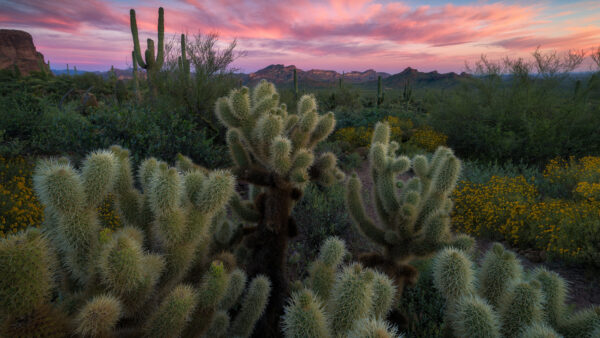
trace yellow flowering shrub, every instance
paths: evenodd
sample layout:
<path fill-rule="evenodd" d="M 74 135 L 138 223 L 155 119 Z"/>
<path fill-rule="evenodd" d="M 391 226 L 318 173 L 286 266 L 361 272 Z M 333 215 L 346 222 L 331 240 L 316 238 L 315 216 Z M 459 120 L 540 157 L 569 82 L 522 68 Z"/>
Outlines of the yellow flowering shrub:
<path fill-rule="evenodd" d="M 412 145 L 432 153 L 439 146 L 446 145 L 447 136 L 434 130 L 428 126 L 419 127 L 415 129 L 413 122 L 409 119 L 403 119 L 393 116 L 387 116 L 382 120 L 389 124 L 390 128 L 390 135 L 391 139 L 399 143 L 407 142 Z M 348 143 L 352 148 L 365 147 L 369 146 L 371 141 L 373 126 L 366 127 L 347 127 L 337 130 L 334 134 L 334 139 L 340 141 Z"/>
<path fill-rule="evenodd" d="M 429 152 L 433 152 L 440 146 L 446 146 L 447 139 L 447 135 L 441 133 L 434 130 L 428 126 L 422 126 L 424 127 L 417 128 L 410 139 L 409 142 L 420 148 L 425 150 Z"/>
<path fill-rule="evenodd" d="M 521 176 L 511 178 L 493 176 L 485 185 L 462 181 L 454 193 L 455 208 L 453 212 L 453 226 L 459 231 L 496 240 L 503 239 L 515 246 L 523 248 L 534 248 L 548 253 L 552 256 L 581 263 L 600 265 L 600 183 L 581 182 L 577 184 L 574 192 L 583 198 L 567 199 L 547 198 L 542 200 L 535 185 Z M 549 178 L 557 180 L 565 177 L 564 173 L 557 169 L 565 166 L 554 160 L 549 163 L 544 174 Z M 590 168 L 593 161 L 586 161 L 575 171 L 580 173 Z"/>
<path fill-rule="evenodd" d="M 551 184 L 555 186 L 558 191 L 558 195 L 565 196 L 581 195 L 585 189 L 589 193 L 589 189 L 597 189 L 592 186 L 595 183 L 600 183 L 600 157 L 594 156 L 583 157 L 578 160 L 572 157 L 567 160 L 556 158 L 549 161 L 543 172 L 544 178 Z M 588 182 L 589 186 L 584 185 L 578 186 L 584 182 Z"/>
<path fill-rule="evenodd" d="M 337 140 L 348 143 L 352 148 L 365 147 L 369 145 L 371 141 L 372 135 L 372 128 L 366 127 L 347 127 L 339 129 L 335 132 L 334 137 Z"/>
<path fill-rule="evenodd" d="M 496 239 L 519 236 L 512 225 L 508 224 L 509 220 L 520 210 L 525 209 L 534 202 L 537 197 L 537 191 L 534 185 L 527 181 L 522 175 L 514 178 L 494 176 L 485 184 L 472 183 L 467 181 L 461 181 L 459 187 L 454 191 L 453 198 L 455 206 L 452 218 L 454 227 L 459 231 L 477 236 L 490 237 Z"/>
<path fill-rule="evenodd" d="M 97 209 L 99 219 L 103 228 L 113 230 L 117 229 L 123 226 L 119 215 L 116 209 L 115 202 L 115 197 L 113 194 L 109 194 L 99 206 Z"/>
<path fill-rule="evenodd" d="M 8 234 L 17 232 L 30 226 L 39 227 L 42 223 L 44 218 L 43 211 L 43 207 L 38 201 L 33 191 L 31 173 L 34 166 L 21 157 L 10 159 L 6 159 L 0 156 L 0 237 L 4 238 Z"/>

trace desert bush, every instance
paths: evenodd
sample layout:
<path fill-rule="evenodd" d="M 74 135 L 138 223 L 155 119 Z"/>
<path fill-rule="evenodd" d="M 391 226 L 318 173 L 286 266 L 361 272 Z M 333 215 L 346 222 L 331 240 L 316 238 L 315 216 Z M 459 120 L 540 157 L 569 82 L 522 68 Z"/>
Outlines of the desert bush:
<path fill-rule="evenodd" d="M 438 93 L 440 97 L 432 97 L 426 102 L 427 108 L 431 115 L 430 122 L 433 128 L 448 135 L 448 144 L 463 158 L 503 162 L 511 159 L 515 164 L 521 161 L 540 166 L 553 157 L 597 155 L 600 151 L 600 137 L 594 128 L 600 121 L 599 106 L 590 102 L 596 102 L 600 98 L 587 95 L 573 95 L 578 83 L 569 79 L 567 65 L 558 56 L 539 52 L 535 58 L 540 63 L 543 74 L 533 75 L 532 66 L 528 61 L 507 59 L 496 63 L 483 59 L 475 76 L 457 89 Z M 597 84 L 597 77 L 588 77 L 588 81 L 579 84 L 583 91 L 591 93 Z M 555 66 L 549 65 L 544 55 L 559 61 Z"/>
<path fill-rule="evenodd" d="M 303 197 L 297 204 L 292 214 L 297 223 L 301 240 L 296 243 L 295 247 L 302 257 L 309 259 L 317 252 L 320 246 L 327 238 L 332 236 L 343 237 L 348 234 L 351 226 L 351 221 L 345 207 L 344 186 L 339 183 L 325 189 L 314 184 L 309 184 L 304 191 Z"/>
<path fill-rule="evenodd" d="M 419 270 L 419 278 L 416 284 L 412 287 L 405 289 L 398 303 L 401 312 L 407 315 L 408 322 L 406 330 L 406 337 L 442 337 L 443 333 L 444 315 L 446 304 L 445 300 L 442 295 L 435 287 L 433 281 L 433 270 L 432 259 L 427 259 L 423 260 L 418 260 L 412 263 Z"/>

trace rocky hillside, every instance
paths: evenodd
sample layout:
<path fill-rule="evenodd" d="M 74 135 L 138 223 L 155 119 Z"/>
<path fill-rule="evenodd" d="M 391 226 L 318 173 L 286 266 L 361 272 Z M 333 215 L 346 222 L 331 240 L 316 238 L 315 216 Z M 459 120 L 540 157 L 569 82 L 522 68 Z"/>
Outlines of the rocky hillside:
<path fill-rule="evenodd" d="M 41 53 L 37 52 L 31 35 L 24 31 L 16 30 L 0 29 L 0 69 L 5 69 L 14 67 L 15 64 L 23 75 L 25 75 L 35 71 L 40 71 L 42 66 L 47 72 L 49 67 L 45 64 L 43 55 Z"/>
<path fill-rule="evenodd" d="M 458 74 L 453 72 L 447 73 L 439 73 L 435 71 L 424 73 L 410 67 L 407 67 L 406 69 L 383 80 L 384 86 L 398 88 L 402 87 L 407 83 L 414 87 L 428 86 L 433 85 L 453 85 L 462 79 L 470 78 L 470 74 L 464 73 Z"/>
<path fill-rule="evenodd" d="M 299 81 L 302 85 L 312 87 L 329 86 L 339 79 L 343 77 L 345 83 L 359 84 L 365 87 L 371 87 L 376 86 L 378 76 L 381 76 L 385 87 L 401 88 L 407 83 L 415 87 L 435 85 L 448 86 L 456 84 L 461 79 L 469 78 L 469 75 L 465 73 L 458 74 L 453 72 L 449 73 L 439 73 L 436 71 L 425 73 L 409 67 L 399 73 L 392 75 L 370 69 L 362 72 L 354 71 L 347 73 L 339 73 L 335 71 L 327 70 L 314 70 L 305 71 L 297 68 L 297 72 Z M 293 65 L 286 66 L 279 64 L 270 66 L 249 74 L 235 74 L 241 79 L 243 83 L 253 85 L 262 79 L 268 80 L 277 84 L 290 84 L 293 80 L 293 72 L 296 67 Z"/>
<path fill-rule="evenodd" d="M 363 72 L 353 71 L 349 73 L 342 74 L 331 70 L 319 70 L 315 69 L 306 71 L 297 68 L 297 73 L 299 81 L 312 85 L 325 84 L 329 84 L 334 82 L 343 77 L 345 82 L 356 83 L 362 83 L 376 80 L 378 75 L 385 79 L 391 75 L 387 73 L 377 72 L 371 69 Z M 263 79 L 279 84 L 291 83 L 293 80 L 293 72 L 296 68 L 294 65 L 286 66 L 280 64 L 276 65 L 271 65 L 256 72 L 247 75 L 249 76 L 241 78 L 248 83 L 253 84 Z"/>

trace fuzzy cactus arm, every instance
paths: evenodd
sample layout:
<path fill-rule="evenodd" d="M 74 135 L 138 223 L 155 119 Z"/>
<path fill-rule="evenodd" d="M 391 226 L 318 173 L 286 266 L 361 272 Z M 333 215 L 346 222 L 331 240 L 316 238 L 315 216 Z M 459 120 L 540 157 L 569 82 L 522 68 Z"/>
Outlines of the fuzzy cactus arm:
<path fill-rule="evenodd" d="M 229 204 L 234 212 L 242 219 L 248 222 L 258 222 L 260 219 L 260 213 L 242 200 L 238 193 L 234 193 L 231 199 Z"/>
<path fill-rule="evenodd" d="M 84 161 L 81 172 L 85 194 L 87 198 L 87 203 L 89 207 L 97 207 L 102 201 L 108 193 L 112 189 L 114 180 L 116 175 L 117 163 L 113 153 L 109 151 L 100 151 L 89 154 Z"/>
<path fill-rule="evenodd" d="M 285 308 L 284 313 L 282 327 L 285 338 L 301 338 L 305 337 L 326 338 L 332 337 L 328 328 L 326 316 L 324 312 L 324 308 L 319 299 L 309 290 L 305 289 L 293 294 L 289 303 Z"/>
<path fill-rule="evenodd" d="M 347 187 L 347 196 L 346 196 L 349 212 L 358 228 L 364 235 L 380 245 L 386 245 L 387 243 L 385 239 L 385 232 L 375 225 L 375 224 L 366 213 L 361 195 L 361 183 L 359 177 L 355 175 L 349 179 Z"/>
<path fill-rule="evenodd" d="M 139 40 L 137 24 L 136 18 L 136 14 L 134 9 L 130 9 L 130 24 L 133 38 L 134 48 L 133 52 L 138 65 L 146 70 L 147 66 L 148 65 L 144 62 L 144 58 L 142 57 L 140 45 Z"/>
<path fill-rule="evenodd" d="M 234 336 L 247 337 L 251 335 L 256 322 L 264 312 L 271 289 L 271 282 L 264 276 L 259 275 L 252 280 L 248 289 L 247 293 L 243 299 L 241 308 L 230 328 L 229 333 L 230 336 Z"/>
<path fill-rule="evenodd" d="M 76 319 L 76 332 L 81 335 L 87 337 L 103 337 L 112 335 L 118 321 L 123 314 L 121 302 L 113 296 L 107 295 L 100 295 L 91 299 L 78 313 Z"/>
<path fill-rule="evenodd" d="M 197 301 L 197 297 L 196 290 L 192 287 L 188 285 L 178 285 L 171 291 L 154 311 L 147 320 L 144 329 L 146 337 L 158 337 L 163 338 L 178 337 L 185 328 L 196 305 Z"/>
<path fill-rule="evenodd" d="M 54 285 L 52 269 L 56 264 L 55 259 L 46 238 L 36 228 L 31 230 L 0 240 L 0 312 L 3 316 L 10 315 L 17 317 L 29 314 L 36 308 L 49 301 L 51 296 Z"/>
<path fill-rule="evenodd" d="M 341 335 L 351 329 L 355 321 L 368 316 L 371 310 L 372 304 L 372 283 L 374 276 L 373 272 L 362 268 L 358 263 L 345 268 L 337 279 L 332 291 L 332 295 L 329 301 L 328 308 L 331 315 L 331 324 L 334 334 Z"/>
<path fill-rule="evenodd" d="M 239 130 L 235 129 L 230 129 L 227 133 L 227 142 L 229 149 L 231 157 L 235 163 L 238 168 L 247 168 L 251 167 L 252 163 L 251 155 L 246 149 L 242 143 L 241 136 Z"/>
<path fill-rule="evenodd" d="M 451 326 L 456 337 L 500 338 L 500 326 L 499 319 L 489 303 L 477 296 L 463 296 L 455 304 L 451 305 L 451 312 L 449 317 L 452 321 Z"/>
<path fill-rule="evenodd" d="M 227 291 L 221 300 L 219 306 L 220 309 L 224 310 L 228 310 L 234 306 L 238 302 L 239 298 L 242 294 L 246 286 L 247 277 L 244 271 L 236 269 L 230 274 L 230 278 Z"/>

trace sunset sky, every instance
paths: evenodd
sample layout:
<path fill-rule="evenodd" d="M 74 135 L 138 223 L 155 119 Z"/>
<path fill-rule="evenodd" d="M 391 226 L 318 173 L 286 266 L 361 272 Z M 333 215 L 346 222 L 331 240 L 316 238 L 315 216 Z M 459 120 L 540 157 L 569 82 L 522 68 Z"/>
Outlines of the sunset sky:
<path fill-rule="evenodd" d="M 536 47 L 563 52 L 569 49 L 590 49 L 600 45 L 600 1 L 400 1 L 340 0 L 318 1 L 303 0 L 285 1 L 259 0 L 250 1 L 236 0 L 127 1 L 73 0 L 0 0 L 0 28 L 20 29 L 31 33 L 37 48 L 50 61 L 53 69 L 62 69 L 68 63 L 84 70 L 106 70 L 112 65 L 118 68 L 125 68 L 131 65 L 132 40 L 129 25 L 129 8 L 136 9 L 141 43 L 144 50 L 146 37 L 156 39 L 158 6 L 165 7 L 165 35 L 170 36 L 184 32 L 191 34 L 217 32 L 225 43 L 237 37 L 239 49 L 246 51 L 247 55 L 237 60 L 235 66 L 245 72 L 254 71 L 273 63 L 289 65 L 293 64 L 302 69 L 329 69 L 343 71 L 372 69 L 396 73 L 409 66 L 424 71 L 464 71 L 465 60 L 471 62 L 484 53 L 492 59 L 508 56 L 529 56 Z"/>

